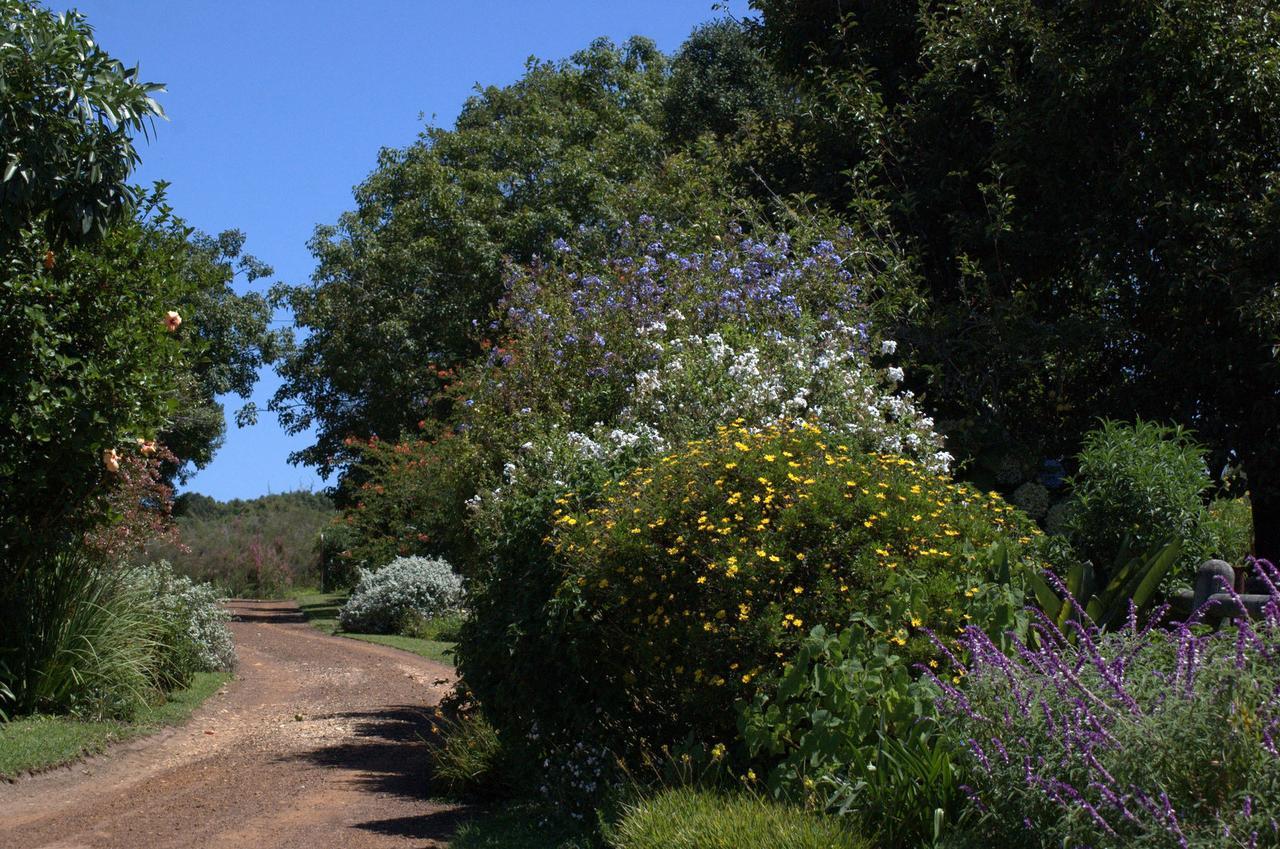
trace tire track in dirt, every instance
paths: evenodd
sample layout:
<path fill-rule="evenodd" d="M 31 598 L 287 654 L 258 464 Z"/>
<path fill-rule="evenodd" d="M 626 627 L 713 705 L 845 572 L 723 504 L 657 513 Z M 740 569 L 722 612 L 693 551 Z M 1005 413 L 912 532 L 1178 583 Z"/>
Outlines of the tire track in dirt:
<path fill-rule="evenodd" d="M 236 621 L 231 624 L 240 660 L 236 679 L 205 703 L 185 726 L 112 749 L 107 755 L 0 787 L 0 849 L 310 849 L 444 846 L 463 814 L 462 809 L 429 800 L 424 738 L 431 732 L 428 712 L 453 682 L 451 668 L 392 648 L 322 634 L 304 622 L 293 602 L 231 602 Z"/>

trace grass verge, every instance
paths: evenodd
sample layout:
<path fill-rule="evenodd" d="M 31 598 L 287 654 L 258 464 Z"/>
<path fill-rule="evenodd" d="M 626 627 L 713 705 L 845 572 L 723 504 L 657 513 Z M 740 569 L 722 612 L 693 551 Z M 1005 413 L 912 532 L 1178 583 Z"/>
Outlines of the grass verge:
<path fill-rule="evenodd" d="M 0 725 L 0 779 L 11 780 L 23 774 L 38 772 L 73 762 L 83 757 L 102 752 L 109 744 L 139 737 L 186 721 L 194 710 L 232 677 L 226 673 L 196 673 L 189 688 L 169 694 L 169 699 L 162 704 L 146 708 L 131 722 L 106 721 L 100 722 L 83 721 L 64 716 L 39 716 L 23 717 Z"/>
<path fill-rule="evenodd" d="M 454 643 L 449 641 L 425 639 L 395 635 L 349 633 L 340 630 L 338 623 L 338 612 L 347 597 L 347 593 L 321 593 L 314 590 L 294 590 L 290 595 L 298 604 L 304 616 L 310 624 L 327 634 L 341 636 L 387 646 L 406 651 L 439 663 L 452 666 Z"/>

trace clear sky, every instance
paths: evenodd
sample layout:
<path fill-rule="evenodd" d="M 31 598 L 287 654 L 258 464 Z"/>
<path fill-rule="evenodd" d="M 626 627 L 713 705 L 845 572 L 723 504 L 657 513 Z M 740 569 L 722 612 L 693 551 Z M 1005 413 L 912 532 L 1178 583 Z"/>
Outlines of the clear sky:
<path fill-rule="evenodd" d="M 362 0 L 83 0 L 77 3 L 48 1 L 52 9 L 78 8 L 95 28 L 99 44 L 125 64 L 140 64 L 143 80 L 166 83 L 169 92 L 158 97 L 168 115 L 150 144 L 142 143 L 137 182 L 170 181 L 170 203 L 192 225 L 211 233 L 235 228 L 248 234 L 246 250 L 275 267 L 275 279 L 296 283 L 308 280 L 314 264 L 305 244 L 316 223 L 330 223 L 353 205 L 351 189 L 372 170 L 379 147 L 411 144 L 425 122 L 450 127 L 474 85 L 507 84 L 520 77 L 527 58 L 563 59 L 601 35 L 620 41 L 634 34 L 649 36 L 666 52 L 674 51 L 696 24 L 717 16 L 712 0 Z M 258 425 L 239 430 L 229 421 L 226 443 L 211 465 L 185 487 L 222 499 L 325 486 L 310 469 L 288 465 L 286 455 L 309 442 L 285 434 L 265 407 L 278 382 L 273 372 L 263 373 L 254 399 L 263 412 Z M 750 13 L 745 0 L 718 4 L 739 17 Z M 225 404 L 232 413 L 240 401 L 232 397 Z"/>

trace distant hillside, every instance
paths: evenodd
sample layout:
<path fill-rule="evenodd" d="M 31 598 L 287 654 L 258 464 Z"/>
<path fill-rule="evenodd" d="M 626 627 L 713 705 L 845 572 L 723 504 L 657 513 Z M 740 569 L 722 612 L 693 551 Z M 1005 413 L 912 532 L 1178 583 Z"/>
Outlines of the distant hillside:
<path fill-rule="evenodd" d="M 324 494 L 301 491 L 269 495 L 249 500 L 220 501 L 199 493 L 184 493 L 175 500 L 174 512 L 180 531 L 181 546 L 157 545 L 148 550 L 149 557 L 168 559 L 180 571 L 196 579 L 210 581 L 232 596 L 277 597 L 293 586 L 319 585 L 319 532 L 336 514 L 331 500 Z"/>

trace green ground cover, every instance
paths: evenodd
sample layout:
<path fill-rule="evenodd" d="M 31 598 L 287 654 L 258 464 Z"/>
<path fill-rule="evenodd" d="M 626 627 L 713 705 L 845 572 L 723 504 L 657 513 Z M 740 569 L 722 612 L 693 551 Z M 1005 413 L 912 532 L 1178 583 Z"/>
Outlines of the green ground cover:
<path fill-rule="evenodd" d="M 66 716 L 28 716 L 0 725 L 0 779 L 11 780 L 25 773 L 37 772 L 76 761 L 80 758 L 102 752 L 109 744 L 136 738 L 185 722 L 197 708 L 231 678 L 231 674 L 219 672 L 197 672 L 188 688 L 171 693 L 166 702 L 144 710 L 133 722 L 103 721 L 82 721 Z"/>
<path fill-rule="evenodd" d="M 451 641 L 398 635 L 349 633 L 339 629 L 338 612 L 348 596 L 347 592 L 323 593 L 313 589 L 299 589 L 289 594 L 298 604 L 304 616 L 310 624 L 327 634 L 346 637 L 387 646 L 413 653 L 433 661 L 452 666 L 455 643 Z"/>

